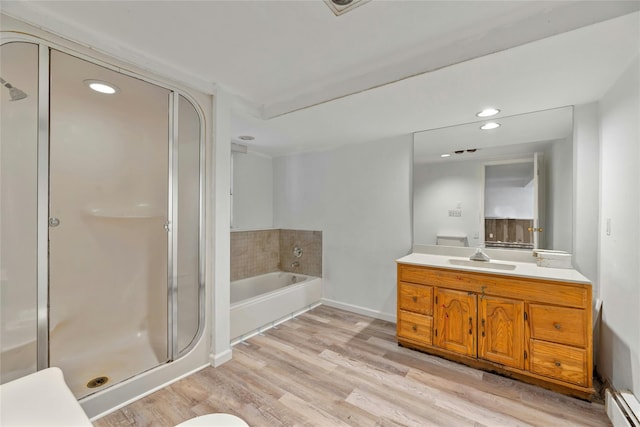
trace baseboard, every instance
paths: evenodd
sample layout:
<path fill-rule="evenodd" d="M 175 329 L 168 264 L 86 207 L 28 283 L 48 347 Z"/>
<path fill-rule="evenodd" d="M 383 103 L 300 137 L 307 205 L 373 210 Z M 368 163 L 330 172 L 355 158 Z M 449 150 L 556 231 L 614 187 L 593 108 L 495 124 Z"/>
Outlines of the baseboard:
<path fill-rule="evenodd" d="M 214 354 L 210 354 L 209 358 L 210 360 L 211 366 L 216 367 L 217 367 L 223 364 L 232 359 L 232 349 L 228 349 L 220 353 Z"/>
<path fill-rule="evenodd" d="M 640 427 L 640 404 L 633 394 L 628 391 L 619 392 L 609 385 L 605 390 L 605 406 L 606 412 L 614 427 Z"/>
<path fill-rule="evenodd" d="M 341 302 L 329 299 L 324 298 L 321 299 L 321 303 L 331 307 L 337 308 L 363 315 L 395 323 L 397 319 L 395 314 L 384 313 L 379 311 L 351 304 Z"/>

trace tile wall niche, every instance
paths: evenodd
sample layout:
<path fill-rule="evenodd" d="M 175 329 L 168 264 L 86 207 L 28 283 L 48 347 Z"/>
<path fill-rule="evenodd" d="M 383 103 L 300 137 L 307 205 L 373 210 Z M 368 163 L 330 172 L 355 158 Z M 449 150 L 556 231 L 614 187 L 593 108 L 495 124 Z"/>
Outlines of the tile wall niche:
<path fill-rule="evenodd" d="M 231 281 L 233 281 L 277 271 L 283 271 L 299 273 L 318 277 L 322 276 L 322 231 L 272 229 L 272 230 L 231 231 Z M 302 257 L 296 258 L 293 253 L 296 246 L 302 248 Z M 296 260 L 299 266 L 292 266 Z"/>

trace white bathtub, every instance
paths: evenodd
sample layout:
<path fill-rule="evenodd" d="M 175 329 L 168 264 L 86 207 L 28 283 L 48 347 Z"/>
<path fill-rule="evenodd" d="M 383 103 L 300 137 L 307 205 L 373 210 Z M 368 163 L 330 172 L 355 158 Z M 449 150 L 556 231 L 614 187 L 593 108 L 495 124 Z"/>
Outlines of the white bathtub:
<path fill-rule="evenodd" d="M 230 334 L 233 345 L 234 344 L 248 337 L 301 313 L 318 304 L 322 296 L 322 279 L 320 278 L 301 274 L 280 272 L 271 273 L 231 282 L 230 293 L 231 297 L 230 318 Z"/>

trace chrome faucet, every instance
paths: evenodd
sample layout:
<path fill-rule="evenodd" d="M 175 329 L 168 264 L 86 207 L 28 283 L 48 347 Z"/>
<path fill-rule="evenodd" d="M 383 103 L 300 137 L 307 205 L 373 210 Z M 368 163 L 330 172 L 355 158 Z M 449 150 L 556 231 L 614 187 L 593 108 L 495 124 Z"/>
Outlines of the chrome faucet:
<path fill-rule="evenodd" d="M 300 265 L 298 261 L 294 261 L 293 263 L 292 261 L 291 268 L 295 268 L 300 266 L 298 265 Z"/>
<path fill-rule="evenodd" d="M 490 261 L 490 257 L 485 253 L 483 252 L 482 247 L 478 247 L 473 255 L 471 255 L 469 259 L 473 261 L 479 261 L 486 262 Z"/>

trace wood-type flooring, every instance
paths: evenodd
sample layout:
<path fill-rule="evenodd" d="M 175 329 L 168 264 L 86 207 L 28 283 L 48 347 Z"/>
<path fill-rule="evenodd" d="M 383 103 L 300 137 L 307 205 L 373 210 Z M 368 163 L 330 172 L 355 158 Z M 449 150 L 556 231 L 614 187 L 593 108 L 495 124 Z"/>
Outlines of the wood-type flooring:
<path fill-rule="evenodd" d="M 610 426 L 603 404 L 587 402 L 398 346 L 395 339 L 395 324 L 326 306 L 321 306 L 235 346 L 232 360 L 217 368 L 206 368 L 96 421 L 95 427 L 134 426 L 170 426 L 199 415 L 220 412 L 238 415 L 251 426 L 500 426 Z"/>

